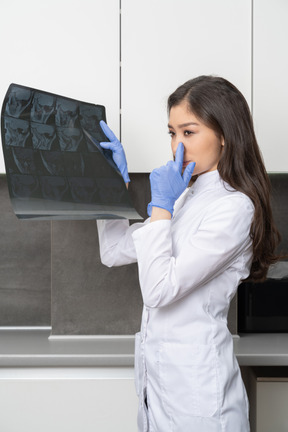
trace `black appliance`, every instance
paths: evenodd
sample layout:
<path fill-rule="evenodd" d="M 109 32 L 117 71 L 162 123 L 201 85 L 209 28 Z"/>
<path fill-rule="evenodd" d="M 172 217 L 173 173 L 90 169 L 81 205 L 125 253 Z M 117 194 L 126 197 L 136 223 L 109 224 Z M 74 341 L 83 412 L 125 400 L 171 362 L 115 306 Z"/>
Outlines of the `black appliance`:
<path fill-rule="evenodd" d="M 238 333 L 269 333 L 273 332 L 278 333 L 283 332 L 288 333 L 288 278 L 278 280 L 274 279 L 269 279 L 263 283 L 245 283 L 241 284 L 238 290 Z"/>
<path fill-rule="evenodd" d="M 282 261 L 275 265 L 268 274 L 272 274 L 264 283 L 257 283 L 245 282 L 240 285 L 238 291 L 238 333 L 278 333 L 283 332 L 288 333 L 288 261 Z M 281 235 L 282 239 L 277 252 L 288 253 L 288 173 L 269 173 L 272 187 L 272 209 L 276 225 Z"/>

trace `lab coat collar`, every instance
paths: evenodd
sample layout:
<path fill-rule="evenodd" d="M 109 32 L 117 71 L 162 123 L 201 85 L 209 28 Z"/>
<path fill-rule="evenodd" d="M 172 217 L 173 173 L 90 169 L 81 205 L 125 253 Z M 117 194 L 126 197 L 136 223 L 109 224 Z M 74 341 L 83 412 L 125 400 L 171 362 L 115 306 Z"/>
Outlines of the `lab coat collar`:
<path fill-rule="evenodd" d="M 199 192 L 204 190 L 213 189 L 220 185 L 222 181 L 222 180 L 218 171 L 219 170 L 215 170 L 199 175 L 198 177 L 190 189 L 191 193 L 195 194 Z"/>
<path fill-rule="evenodd" d="M 195 195 L 204 191 L 214 189 L 220 187 L 223 182 L 217 169 L 214 171 L 209 172 L 199 175 L 191 187 L 188 187 L 178 199 L 175 204 L 174 211 L 174 215 L 183 207 L 187 200 L 189 200 Z"/>

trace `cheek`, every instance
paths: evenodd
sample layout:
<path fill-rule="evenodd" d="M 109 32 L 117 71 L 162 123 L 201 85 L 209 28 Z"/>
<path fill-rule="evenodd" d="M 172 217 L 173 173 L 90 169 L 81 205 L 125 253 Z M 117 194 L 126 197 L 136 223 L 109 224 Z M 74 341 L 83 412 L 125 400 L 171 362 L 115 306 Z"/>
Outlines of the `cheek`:
<path fill-rule="evenodd" d="M 193 152 L 193 158 L 196 163 L 195 171 L 194 169 L 195 175 L 198 170 L 200 174 L 200 172 L 208 170 L 217 165 L 220 159 L 222 152 L 222 146 L 217 144 L 214 141 L 213 143 L 209 142 L 204 145 L 202 141 L 202 145 L 194 147 Z"/>
<path fill-rule="evenodd" d="M 216 159 L 220 157 L 222 150 L 222 146 L 220 142 L 221 141 L 209 140 L 211 141 L 207 141 L 207 143 L 205 147 L 205 152 L 207 156 L 213 159 Z"/>

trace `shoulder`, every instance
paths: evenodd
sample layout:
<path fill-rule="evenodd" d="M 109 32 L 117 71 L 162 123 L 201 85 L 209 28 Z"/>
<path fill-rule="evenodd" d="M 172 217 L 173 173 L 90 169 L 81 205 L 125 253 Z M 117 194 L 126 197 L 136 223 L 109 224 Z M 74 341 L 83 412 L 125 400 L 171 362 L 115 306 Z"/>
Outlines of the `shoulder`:
<path fill-rule="evenodd" d="M 254 206 L 250 198 L 243 193 L 234 189 L 214 173 L 214 176 L 204 177 L 188 190 L 183 195 L 180 199 L 174 213 L 174 219 L 173 223 L 185 223 L 188 227 L 192 225 L 196 227 L 208 223 L 217 224 L 218 228 L 227 229 L 228 226 L 232 227 L 238 223 L 244 226 L 250 226 L 254 215 Z"/>
<path fill-rule="evenodd" d="M 219 177 L 218 181 L 209 187 L 203 190 L 198 191 L 194 194 L 195 202 L 201 203 L 206 212 L 213 208 L 213 211 L 217 210 L 221 212 L 225 209 L 235 210 L 242 209 L 242 212 L 246 210 L 249 212 L 254 211 L 254 206 L 252 200 L 245 194 L 233 188 Z M 192 192 L 193 195 L 193 189 Z"/>
<path fill-rule="evenodd" d="M 226 203 L 226 205 L 235 207 L 233 206 L 243 205 L 248 207 L 249 208 L 254 209 L 254 206 L 252 200 L 245 194 L 244 193 L 234 189 L 229 185 L 223 181 L 221 189 L 218 196 L 216 193 L 216 201 L 221 200 Z"/>
<path fill-rule="evenodd" d="M 254 212 L 254 205 L 251 199 L 244 193 L 233 188 L 227 183 L 221 179 L 220 179 L 217 186 L 211 195 L 211 202 L 210 200 L 211 207 L 216 207 L 234 210 L 236 211 L 239 210 L 251 212 Z"/>
<path fill-rule="evenodd" d="M 249 196 L 233 188 L 227 183 L 223 181 L 222 180 L 222 185 L 221 190 L 222 188 L 222 193 L 220 193 L 219 199 L 223 202 L 223 206 L 225 203 L 225 206 L 237 209 L 238 208 L 242 209 L 242 211 L 246 210 L 250 212 L 250 211 L 254 212 L 254 205 L 252 201 Z"/>
<path fill-rule="evenodd" d="M 249 232 L 254 215 L 254 207 L 253 203 L 249 197 L 243 193 L 232 189 L 231 186 L 228 190 L 224 187 L 221 193 L 215 194 L 214 198 L 207 206 L 202 219 L 202 224 L 207 225 L 211 224 L 218 227 L 219 230 L 231 231 L 236 235 L 242 232 Z"/>

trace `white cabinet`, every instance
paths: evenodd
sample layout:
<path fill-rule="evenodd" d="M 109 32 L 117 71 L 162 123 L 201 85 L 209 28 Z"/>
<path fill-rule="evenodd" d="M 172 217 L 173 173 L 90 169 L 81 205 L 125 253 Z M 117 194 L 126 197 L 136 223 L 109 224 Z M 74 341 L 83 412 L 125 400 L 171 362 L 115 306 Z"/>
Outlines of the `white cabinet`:
<path fill-rule="evenodd" d="M 200 74 L 212 74 L 221 75 L 233 82 L 241 90 L 253 109 L 257 136 L 268 171 L 287 171 L 288 146 L 286 133 L 288 89 L 286 77 L 288 73 L 287 26 L 288 4 L 286 0 L 212 0 L 121 0 L 121 27 L 119 16 L 119 0 L 46 1 L 30 0 L 12 0 L 0 3 L 0 30 L 2 63 L 0 89 L 1 104 L 9 84 L 13 82 L 106 106 L 108 122 L 116 135 L 120 137 L 119 110 L 121 104 L 121 138 L 126 150 L 130 172 L 148 172 L 171 159 L 170 142 L 167 132 L 166 100 L 169 94 L 185 81 Z M 0 172 L 4 172 L 4 160 L 0 155 Z"/>
<path fill-rule="evenodd" d="M 288 344 L 283 343 L 286 336 L 282 334 L 266 335 L 251 335 L 254 342 L 253 350 L 251 350 L 252 345 L 248 348 L 251 364 L 259 362 L 263 366 L 241 367 L 241 371 L 248 395 L 250 410 L 250 420 L 251 432 L 287 432 L 288 428 L 288 414 L 287 410 L 288 390 L 288 373 L 287 360 L 284 353 Z M 258 351 L 258 355 L 255 356 L 256 351 Z M 279 349 L 275 346 L 279 344 Z"/>
<path fill-rule="evenodd" d="M 268 0 L 254 0 L 254 20 L 253 92 L 253 113 L 255 121 L 256 134 L 262 151 L 267 170 L 272 171 L 288 171 L 288 142 L 287 125 L 288 111 L 287 107 L 288 95 L 288 85 L 287 81 L 288 71 L 288 50 L 287 46 L 288 36 L 288 28 L 287 24 L 288 12 L 288 2 L 285 0 L 276 0 L 272 2 Z"/>
<path fill-rule="evenodd" d="M 21 431 L 38 432 L 80 432 L 113 432 L 118 431 L 133 432 L 137 431 L 137 410 L 138 402 L 134 386 L 133 368 L 31 368 L 6 368 L 0 370 L 0 403 L 1 407 L 0 430 L 4 432 L 17 432 Z"/>
<path fill-rule="evenodd" d="M 37 0 L 13 0 L 0 2 L 1 75 L 0 88 L 0 106 L 11 82 L 24 85 L 81 100 L 106 105 L 108 121 L 115 133 L 119 135 L 119 95 L 120 91 L 119 70 L 119 0 L 60 0 L 41 1 Z M 0 172 L 4 172 L 4 162 L 1 154 L 0 161 Z"/>
<path fill-rule="evenodd" d="M 256 420 L 256 432 L 286 432 L 288 427 L 288 415 L 287 411 L 288 389 L 288 378 L 277 379 L 273 378 L 264 378 L 262 379 L 258 379 L 257 386 Z"/>
<path fill-rule="evenodd" d="M 166 104 L 167 97 L 181 84 L 191 78 L 204 74 L 215 74 L 226 78 L 234 83 L 243 93 L 250 104 L 251 90 L 251 0 L 182 0 L 122 0 L 121 21 L 121 58 L 122 62 L 121 75 L 122 140 L 126 151 L 130 172 L 149 172 L 154 168 L 165 163 L 171 158 L 170 141 L 168 134 Z"/>

